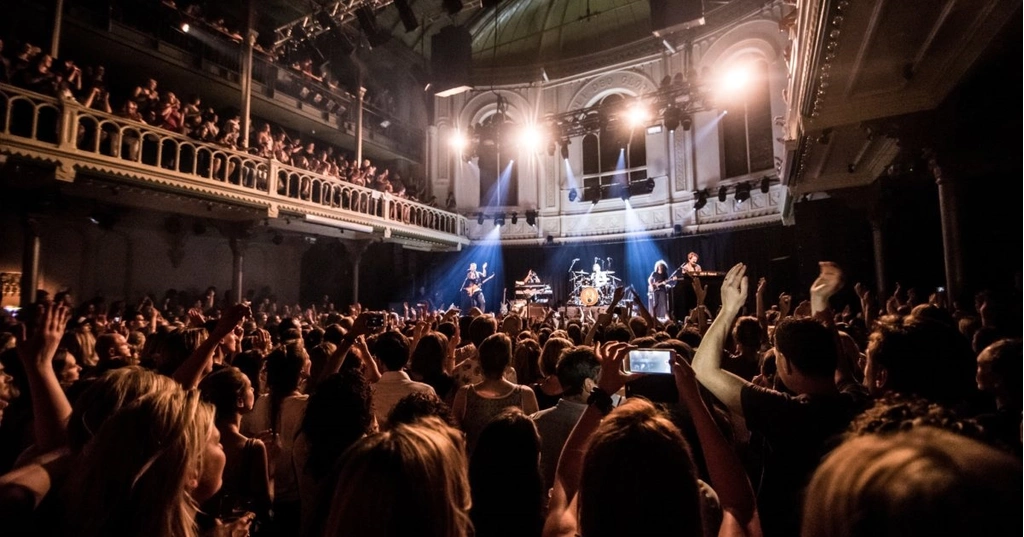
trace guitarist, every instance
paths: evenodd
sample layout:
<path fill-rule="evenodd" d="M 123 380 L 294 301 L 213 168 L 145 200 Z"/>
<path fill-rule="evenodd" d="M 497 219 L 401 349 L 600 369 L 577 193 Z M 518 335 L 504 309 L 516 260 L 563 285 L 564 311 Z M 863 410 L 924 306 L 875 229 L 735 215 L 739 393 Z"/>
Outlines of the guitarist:
<path fill-rule="evenodd" d="M 481 287 L 484 282 L 487 278 L 487 262 L 482 264 L 482 270 L 477 271 L 477 263 L 470 263 L 462 288 L 463 292 L 462 298 L 463 310 L 467 315 L 470 309 L 474 307 L 479 308 L 481 312 L 485 312 L 486 302 Z"/>
<path fill-rule="evenodd" d="M 675 280 L 669 278 L 667 262 L 660 260 L 654 265 L 654 269 L 648 279 L 648 286 L 649 310 L 652 316 L 659 319 L 665 319 L 668 315 L 668 299 L 669 295 L 668 288 L 674 284 Z"/>

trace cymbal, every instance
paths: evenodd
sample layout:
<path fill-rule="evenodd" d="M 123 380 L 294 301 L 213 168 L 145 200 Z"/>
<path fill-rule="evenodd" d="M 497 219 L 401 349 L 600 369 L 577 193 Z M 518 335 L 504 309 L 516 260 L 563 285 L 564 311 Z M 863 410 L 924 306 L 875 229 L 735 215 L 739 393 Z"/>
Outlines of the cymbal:
<path fill-rule="evenodd" d="M 603 274 L 615 274 L 615 271 L 603 271 Z"/>

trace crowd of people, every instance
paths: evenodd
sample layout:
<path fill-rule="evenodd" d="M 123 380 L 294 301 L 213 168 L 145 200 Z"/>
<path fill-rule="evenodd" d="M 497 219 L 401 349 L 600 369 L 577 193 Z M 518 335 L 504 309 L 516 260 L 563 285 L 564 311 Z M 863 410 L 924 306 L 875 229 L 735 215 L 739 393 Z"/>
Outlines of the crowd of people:
<path fill-rule="evenodd" d="M 846 277 L 837 265 L 823 261 L 806 301 L 794 306 L 788 293 L 770 306 L 764 279 L 752 286 L 743 263 L 730 269 L 721 287 L 721 308 L 711 319 L 699 311 L 688 319 L 660 321 L 643 308 L 635 316 L 617 307 L 625 290 L 617 290 L 612 307 L 595 319 L 529 318 L 411 307 L 401 312 L 364 311 L 358 304 L 339 312 L 328 299 L 308 308 L 278 306 L 272 297 L 252 295 L 240 305 L 220 300 L 214 287 L 197 297 L 175 291 L 131 305 L 40 294 L 35 305 L 3 318 L 0 365 L 0 515 L 5 535 L 253 535 L 478 537 L 727 535 L 774 536 L 1017 534 L 1021 502 L 1022 346 L 1001 297 L 980 293 L 974 308 L 957 308 L 939 292 L 925 301 L 899 291 L 879 305 L 860 284 L 855 286 L 861 307 L 832 310 Z M 665 373 L 632 373 L 631 357 L 637 349 L 663 350 Z M 695 280 L 695 293 L 702 302 L 708 291 Z M 744 316 L 751 290 L 756 308 Z"/>
<path fill-rule="evenodd" d="M 371 188 L 401 198 L 437 206 L 436 200 L 428 192 L 422 181 L 404 179 L 399 173 L 377 166 L 368 159 L 358 162 L 342 149 L 310 139 L 304 139 L 266 121 L 256 120 L 248 140 L 244 139 L 241 130 L 241 119 L 237 109 L 227 108 L 218 113 L 215 107 L 205 105 L 199 95 L 191 94 L 182 101 L 174 91 L 163 89 L 155 78 L 148 78 L 127 94 L 114 96 L 117 112 L 113 108 L 104 65 L 81 68 L 71 60 L 56 60 L 29 41 L 19 44 L 8 59 L 0 39 L 0 82 L 12 84 L 38 93 L 75 101 L 84 107 L 111 113 L 130 120 L 185 135 L 199 141 L 232 149 L 245 151 L 327 177 L 331 180 Z M 139 139 L 130 135 L 107 135 L 109 153 L 134 160 L 139 158 L 143 145 Z M 295 195 L 308 199 L 311 195 L 311 182 L 305 180 Z M 85 127 L 79 125 L 78 144 L 85 144 L 89 139 Z M 221 158 L 211 163 L 215 173 L 225 164 Z M 174 163 L 169 161 L 161 164 L 170 166 Z"/>

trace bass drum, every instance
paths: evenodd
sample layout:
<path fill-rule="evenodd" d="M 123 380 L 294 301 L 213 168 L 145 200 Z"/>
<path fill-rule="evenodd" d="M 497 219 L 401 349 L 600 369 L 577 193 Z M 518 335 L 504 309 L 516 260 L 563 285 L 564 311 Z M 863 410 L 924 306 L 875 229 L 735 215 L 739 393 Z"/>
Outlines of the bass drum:
<path fill-rule="evenodd" d="M 592 306 L 597 305 L 600 300 L 600 293 L 596 287 L 584 287 L 580 293 L 580 302 L 586 306 Z"/>

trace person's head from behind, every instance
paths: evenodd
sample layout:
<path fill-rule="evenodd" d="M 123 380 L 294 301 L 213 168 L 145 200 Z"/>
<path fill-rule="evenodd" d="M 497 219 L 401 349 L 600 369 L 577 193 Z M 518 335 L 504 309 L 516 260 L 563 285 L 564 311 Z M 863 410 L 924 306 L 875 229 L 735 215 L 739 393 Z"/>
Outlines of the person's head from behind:
<path fill-rule="evenodd" d="M 701 520 L 697 473 L 687 443 L 678 428 L 645 399 L 633 398 L 613 410 L 602 422 L 591 438 L 584 457 L 579 492 L 579 533 L 584 537 L 617 537 L 625 535 L 666 535 L 701 536 Z"/>
<path fill-rule="evenodd" d="M 543 479 L 539 467 L 540 439 L 534 422 L 517 407 L 507 409 L 490 421 L 481 432 L 469 464 L 469 479 L 472 496 L 471 517 L 476 531 L 481 535 L 494 535 L 500 527 L 504 535 L 536 535 L 541 528 L 544 493 Z"/>
<path fill-rule="evenodd" d="M 872 394 L 876 396 L 889 391 L 918 395 L 938 402 L 955 403 L 964 400 L 975 387 L 972 377 L 976 367 L 967 343 L 954 327 L 931 321 L 906 317 L 886 316 L 877 321 L 867 346 L 864 384 Z"/>
<path fill-rule="evenodd" d="M 465 537 L 471 528 L 468 513 L 471 503 L 462 435 L 436 418 L 425 418 L 413 424 L 400 424 L 389 430 L 362 439 L 345 452 L 338 464 L 333 482 L 326 484 L 331 506 L 324 525 L 323 536 L 368 537 Z"/>
<path fill-rule="evenodd" d="M 1024 353 L 1022 353 L 1022 341 L 1018 339 L 1003 339 L 986 347 L 977 357 L 977 364 L 976 381 L 978 389 L 993 394 L 1001 402 L 1016 402 L 1019 406 L 1022 396 L 1022 384 L 1021 380 L 1024 375 Z"/>
<path fill-rule="evenodd" d="M 810 318 L 802 319 L 788 318 L 779 323 L 774 333 L 778 373 L 785 384 L 795 390 L 801 379 L 821 380 L 833 380 L 838 358 L 838 353 L 833 335 L 829 329 L 819 322 Z"/>
<path fill-rule="evenodd" d="M 311 365 L 304 347 L 297 341 L 276 347 L 266 358 L 266 377 L 268 391 L 276 397 L 284 397 L 299 389 L 303 380 L 309 373 Z"/>
<path fill-rule="evenodd" d="M 242 371 L 235 367 L 226 366 L 204 377 L 198 386 L 203 399 L 215 407 L 217 423 L 233 423 L 237 416 L 251 411 L 255 400 L 254 390 L 250 380 Z"/>
<path fill-rule="evenodd" d="M 883 535 L 898 535 L 908 537 L 942 535 L 1017 535 L 1019 527 L 1011 528 L 1008 516 L 1016 511 L 1024 501 L 1022 494 L 1020 461 L 995 449 L 975 441 L 940 429 L 921 427 L 910 431 L 885 436 L 869 435 L 851 439 L 832 452 L 815 472 L 805 495 L 802 537 L 863 537 Z"/>
<path fill-rule="evenodd" d="M 483 341 L 479 347 L 479 359 L 482 372 L 485 379 L 492 380 L 501 379 L 504 372 L 511 360 L 512 356 L 511 340 L 506 334 L 498 333 L 490 336 Z"/>
<path fill-rule="evenodd" d="M 371 407 L 371 390 L 361 371 L 356 369 L 343 369 L 338 373 L 331 375 L 318 385 L 316 391 L 309 399 L 302 423 L 302 431 L 306 436 L 309 443 L 309 456 L 304 471 L 317 478 L 326 474 L 345 450 L 364 435 L 370 433 L 373 423 L 373 415 Z"/>
<path fill-rule="evenodd" d="M 609 343 L 616 342 L 629 343 L 634 337 L 628 326 L 623 323 L 614 323 L 607 328 L 604 333 L 604 341 Z"/>
<path fill-rule="evenodd" d="M 469 325 L 468 333 L 469 339 L 478 349 L 486 338 L 496 333 L 497 329 L 496 321 L 491 317 L 482 315 L 473 318 Z"/>
<path fill-rule="evenodd" d="M 392 428 L 400 424 L 411 424 L 423 418 L 430 417 L 435 417 L 453 427 L 457 426 L 449 406 L 434 393 L 426 392 L 413 392 L 400 399 L 392 409 L 388 416 L 387 427 Z"/>
<path fill-rule="evenodd" d="M 99 362 L 98 364 L 101 369 L 109 369 L 131 365 L 132 357 L 132 350 L 124 336 L 118 333 L 112 332 L 99 335 L 96 339 L 95 350 Z"/>
<path fill-rule="evenodd" d="M 67 427 L 68 445 L 73 453 L 79 453 L 108 418 L 114 415 L 121 409 L 149 393 L 166 391 L 177 387 L 176 383 L 168 377 L 134 365 L 109 371 L 92 381 L 75 400 Z"/>
<path fill-rule="evenodd" d="M 532 339 L 523 339 L 518 342 L 514 351 L 513 366 L 517 373 L 518 382 L 522 384 L 531 384 L 541 379 L 542 377 L 539 367 L 539 359 L 541 355 L 541 348 L 538 342 Z"/>
<path fill-rule="evenodd" d="M 439 332 L 429 332 L 421 337 L 410 359 L 410 372 L 423 379 L 432 379 L 440 377 L 444 373 L 443 366 L 445 357 L 447 353 L 448 339 L 445 335 Z"/>
<path fill-rule="evenodd" d="M 600 370 L 600 364 L 592 348 L 580 346 L 563 352 L 556 366 L 556 375 L 563 390 L 562 397 L 580 398 L 587 396 L 596 384 L 597 377 Z"/>
<path fill-rule="evenodd" d="M 570 340 L 563 338 L 551 337 L 544 343 L 542 353 L 540 359 L 540 368 L 542 375 L 546 377 L 552 375 L 556 374 L 556 368 L 562 354 L 565 350 L 573 347 L 575 345 Z"/>
<path fill-rule="evenodd" d="M 373 345 L 372 351 L 387 371 L 397 372 L 402 370 L 406 365 L 409 359 L 409 341 L 404 335 L 397 331 L 390 330 L 379 335 Z"/>
<path fill-rule="evenodd" d="M 737 352 L 742 353 L 756 353 L 760 346 L 761 328 L 756 317 L 749 316 L 745 316 L 737 319 L 734 324 L 732 332 L 732 336 L 737 348 Z"/>
<path fill-rule="evenodd" d="M 214 407 L 201 401 L 197 390 L 185 391 L 175 385 L 146 394 L 127 405 L 105 422 L 84 450 L 81 461 L 73 471 L 67 491 L 90 490 L 88 494 L 77 495 L 69 504 L 68 523 L 78 536 L 113 535 L 193 536 L 199 534 L 195 525 L 197 505 L 213 496 L 221 486 L 225 458 L 214 423 Z"/>

